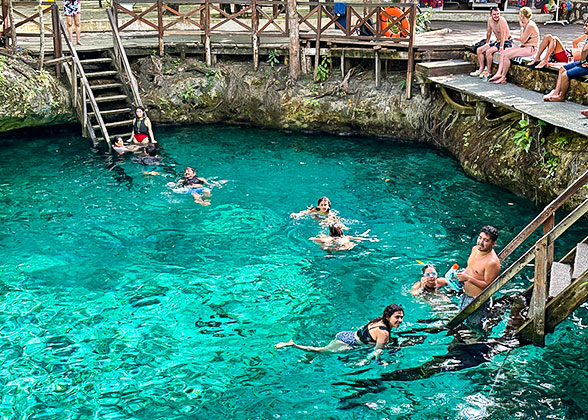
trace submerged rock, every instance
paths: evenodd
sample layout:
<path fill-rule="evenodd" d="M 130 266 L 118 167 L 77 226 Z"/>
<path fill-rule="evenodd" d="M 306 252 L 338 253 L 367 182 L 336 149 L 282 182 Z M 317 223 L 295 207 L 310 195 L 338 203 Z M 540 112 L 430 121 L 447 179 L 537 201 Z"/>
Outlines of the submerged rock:
<path fill-rule="evenodd" d="M 69 94 L 62 84 L 58 81 L 48 72 L 44 70 L 39 71 L 34 69 L 31 57 L 3 55 L 0 51 L 0 132 L 21 128 L 57 124 L 74 121 Z"/>

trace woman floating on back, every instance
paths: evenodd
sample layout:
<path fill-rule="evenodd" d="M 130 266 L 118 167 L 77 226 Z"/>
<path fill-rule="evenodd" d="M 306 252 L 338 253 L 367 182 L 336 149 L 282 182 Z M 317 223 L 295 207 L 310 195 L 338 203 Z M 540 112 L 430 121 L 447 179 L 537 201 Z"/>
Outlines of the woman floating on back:
<path fill-rule="evenodd" d="M 359 236 L 352 236 L 344 235 L 343 230 L 343 226 L 339 223 L 334 223 L 329 225 L 329 236 L 324 235 L 310 238 L 308 239 L 321 245 L 321 249 L 335 251 L 350 250 L 356 246 L 358 242 L 366 241 L 375 242 L 380 241 L 376 238 L 370 238 L 366 236 L 370 230 L 368 230 Z"/>
<path fill-rule="evenodd" d="M 404 313 L 403 308 L 395 303 L 386 307 L 382 316 L 372 320 L 356 331 L 343 331 L 338 333 L 335 340 L 331 341 L 327 346 L 321 347 L 305 346 L 294 343 L 292 339 L 287 342 L 281 342 L 274 345 L 276 349 L 287 347 L 293 347 L 307 352 L 326 353 L 339 353 L 351 350 L 366 345 L 375 347 L 373 352 L 367 357 L 366 362 L 375 357 L 378 363 L 381 363 L 381 353 L 390 340 L 390 333 L 392 328 L 398 328 L 403 321 Z"/>
<path fill-rule="evenodd" d="M 329 216 L 336 217 L 331 209 L 331 202 L 325 195 L 318 200 L 317 206 L 312 206 L 305 210 L 295 213 L 291 213 L 290 216 L 292 218 L 299 218 L 309 214 L 313 216 L 313 218 L 320 219 L 325 219 L 329 217 Z"/>

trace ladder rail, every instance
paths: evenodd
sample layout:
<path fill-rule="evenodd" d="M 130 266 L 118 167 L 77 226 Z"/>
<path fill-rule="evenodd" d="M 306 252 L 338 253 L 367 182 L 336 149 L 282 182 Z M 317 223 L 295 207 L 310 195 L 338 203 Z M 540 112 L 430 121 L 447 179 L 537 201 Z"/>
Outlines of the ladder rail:
<path fill-rule="evenodd" d="M 131 70 L 130 64 L 120 37 L 114 14 L 113 7 L 107 8 L 107 13 L 111 27 L 113 36 L 113 41 L 115 60 L 115 65 L 119 71 L 121 73 L 125 76 L 129 85 L 133 98 L 134 106 L 143 106 L 143 105 L 139 91 L 137 82 Z"/>
<path fill-rule="evenodd" d="M 588 198 L 566 217 L 544 235 L 522 256 L 509 267 L 487 287 L 467 306 L 448 322 L 447 327 L 454 328 L 461 324 L 468 316 L 480 307 L 493 295 L 498 291 L 527 265 L 535 259 L 537 251 L 536 248 L 541 242 L 546 241 L 548 245 L 553 243 L 578 220 L 588 212 Z"/>

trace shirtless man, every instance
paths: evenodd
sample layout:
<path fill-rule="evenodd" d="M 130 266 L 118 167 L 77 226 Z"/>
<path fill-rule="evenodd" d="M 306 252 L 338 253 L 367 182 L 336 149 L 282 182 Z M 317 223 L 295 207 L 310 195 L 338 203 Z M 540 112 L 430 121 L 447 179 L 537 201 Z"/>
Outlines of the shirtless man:
<path fill-rule="evenodd" d="M 512 46 L 512 41 L 508 25 L 505 19 L 500 16 L 500 12 L 498 7 L 492 7 L 490 10 L 491 15 L 487 24 L 487 32 L 486 43 L 477 49 L 477 53 L 479 65 L 479 69 L 477 71 L 470 73 L 470 76 L 484 78 L 488 76 L 491 69 L 493 54 L 496 52 Z M 493 33 L 497 41 L 490 43 L 490 39 Z M 486 63 L 486 69 L 483 67 Z"/>
<path fill-rule="evenodd" d="M 499 274 L 500 270 L 500 261 L 494 249 L 498 236 L 498 232 L 496 228 L 491 226 L 484 226 L 481 230 L 477 240 L 477 245 L 473 247 L 464 272 L 457 274 L 458 280 L 463 282 L 464 292 L 461 299 L 459 307 L 460 311 L 472 302 L 488 285 L 494 281 Z M 489 301 L 488 301 L 468 318 L 473 325 L 481 325 L 484 315 L 485 310 Z"/>

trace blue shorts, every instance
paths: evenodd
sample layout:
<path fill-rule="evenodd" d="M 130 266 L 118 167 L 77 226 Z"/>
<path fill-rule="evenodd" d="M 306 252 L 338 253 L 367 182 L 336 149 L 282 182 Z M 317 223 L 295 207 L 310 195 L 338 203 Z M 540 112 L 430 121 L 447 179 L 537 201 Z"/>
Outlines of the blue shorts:
<path fill-rule="evenodd" d="M 186 191 L 187 194 L 200 194 L 208 188 L 204 187 L 198 187 L 196 188 L 191 188 Z"/>
<path fill-rule="evenodd" d="M 509 40 L 505 40 L 504 45 L 504 49 L 512 47 L 512 41 L 510 38 Z M 490 48 L 491 47 L 496 47 L 499 51 L 500 49 L 500 42 L 498 41 L 494 42 L 489 43 Z"/>
<path fill-rule="evenodd" d="M 363 344 L 358 342 L 357 342 L 355 338 L 355 332 L 353 331 L 341 331 L 343 332 L 339 332 L 336 336 L 336 339 L 346 344 L 352 348 L 356 348 L 361 346 Z"/>
<path fill-rule="evenodd" d="M 571 63 L 564 66 L 568 79 L 573 79 L 582 77 L 588 75 L 588 68 L 586 68 L 581 66 L 580 61 L 576 61 Z"/>
<path fill-rule="evenodd" d="M 484 304 L 475 311 L 467 318 L 466 323 L 473 327 L 482 328 L 484 322 L 490 305 L 490 300 L 487 300 Z M 460 301 L 459 308 L 460 311 L 470 304 L 475 298 L 463 293 Z"/>

